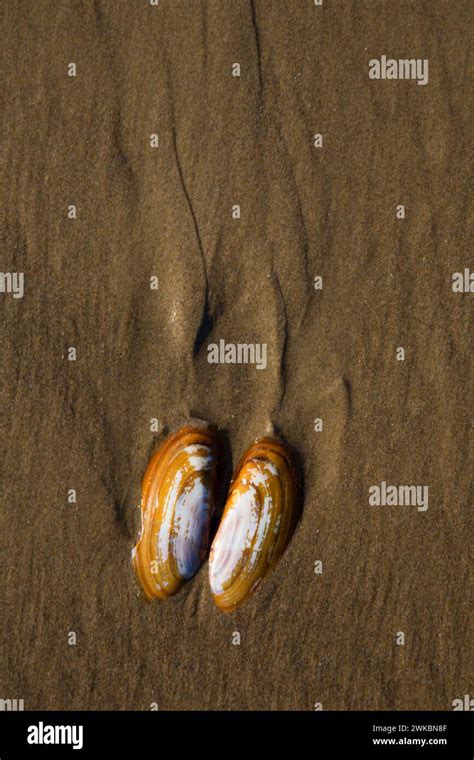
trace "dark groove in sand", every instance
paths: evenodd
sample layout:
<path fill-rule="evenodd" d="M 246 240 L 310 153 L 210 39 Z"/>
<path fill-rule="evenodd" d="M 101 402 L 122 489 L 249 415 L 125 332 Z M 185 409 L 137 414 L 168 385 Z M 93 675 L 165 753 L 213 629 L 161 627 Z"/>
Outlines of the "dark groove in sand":
<path fill-rule="evenodd" d="M 263 96 L 263 74 L 262 69 L 261 50 L 260 35 L 258 27 L 256 11 L 255 4 L 255 0 L 249 0 L 250 4 L 251 16 L 252 24 L 254 31 L 256 48 L 257 58 L 257 65 L 259 81 L 260 94 Z"/>

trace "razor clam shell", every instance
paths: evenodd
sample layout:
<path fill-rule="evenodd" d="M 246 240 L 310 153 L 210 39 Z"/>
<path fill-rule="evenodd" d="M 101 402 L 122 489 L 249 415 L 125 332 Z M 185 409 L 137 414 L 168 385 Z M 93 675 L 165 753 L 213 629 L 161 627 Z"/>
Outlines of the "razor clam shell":
<path fill-rule="evenodd" d="M 212 545 L 209 563 L 209 574 L 211 589 L 216 604 L 222 611 L 232 611 L 247 599 L 256 589 L 266 574 L 272 570 L 286 547 L 297 519 L 297 478 L 293 463 L 286 447 L 274 438 L 264 437 L 256 441 L 243 456 L 232 482 L 220 525 Z"/>
<path fill-rule="evenodd" d="M 209 427 L 188 425 L 168 438 L 151 459 L 143 478 L 141 508 L 142 528 L 139 540 L 131 554 L 136 575 L 147 600 L 154 598 L 166 599 L 177 592 L 183 583 L 196 574 L 208 550 L 210 520 L 215 507 L 217 471 L 217 446 L 215 429 Z"/>

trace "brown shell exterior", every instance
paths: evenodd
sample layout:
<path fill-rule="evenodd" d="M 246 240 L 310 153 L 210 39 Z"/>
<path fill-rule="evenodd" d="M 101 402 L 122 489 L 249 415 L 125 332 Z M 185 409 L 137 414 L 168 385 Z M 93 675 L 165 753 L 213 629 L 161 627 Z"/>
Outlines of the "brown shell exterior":
<path fill-rule="evenodd" d="M 261 581 L 275 566 L 289 541 L 298 517 L 298 479 L 293 461 L 288 449 L 282 442 L 270 437 L 264 437 L 256 440 L 243 456 L 234 475 L 220 525 L 212 545 L 209 564 L 211 588 L 216 605 L 223 611 L 232 612 L 254 592 Z"/>
<path fill-rule="evenodd" d="M 176 593 L 185 581 L 194 575 L 207 553 L 209 536 L 209 524 L 215 505 L 217 486 L 217 467 L 218 451 L 216 430 L 212 426 L 187 425 L 168 438 L 157 452 L 152 456 L 142 481 L 142 495 L 141 506 L 142 528 L 140 537 L 132 553 L 132 560 L 137 578 L 148 601 L 154 598 L 166 599 Z"/>

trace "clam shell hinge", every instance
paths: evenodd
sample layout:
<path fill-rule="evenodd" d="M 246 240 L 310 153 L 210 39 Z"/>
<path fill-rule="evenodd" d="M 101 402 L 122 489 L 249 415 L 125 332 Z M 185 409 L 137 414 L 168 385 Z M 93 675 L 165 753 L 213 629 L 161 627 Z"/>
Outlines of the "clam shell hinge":
<path fill-rule="evenodd" d="M 176 593 L 183 583 L 197 572 L 208 550 L 210 520 L 215 506 L 217 473 L 217 448 L 216 433 L 213 428 L 188 425 L 168 438 L 162 446 L 152 457 L 143 478 L 141 507 L 142 527 L 140 538 L 132 552 L 134 569 L 148 601 L 155 598 L 165 599 Z"/>
<path fill-rule="evenodd" d="M 297 478 L 293 462 L 287 448 L 280 442 L 272 438 L 266 437 L 257 440 L 244 455 L 233 479 L 221 522 L 211 548 L 209 567 L 210 583 L 215 603 L 222 611 L 232 611 L 253 593 L 265 575 L 272 570 L 286 547 L 297 519 Z"/>

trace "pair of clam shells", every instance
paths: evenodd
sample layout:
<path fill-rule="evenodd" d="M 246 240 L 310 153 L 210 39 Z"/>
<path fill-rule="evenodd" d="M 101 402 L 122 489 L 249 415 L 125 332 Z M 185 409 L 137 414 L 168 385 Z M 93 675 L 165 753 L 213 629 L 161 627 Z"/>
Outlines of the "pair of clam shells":
<path fill-rule="evenodd" d="M 143 479 L 141 508 L 142 526 L 140 538 L 132 553 L 134 568 L 147 600 L 170 597 L 197 572 L 208 551 L 210 524 L 217 498 L 218 443 L 216 429 L 207 426 L 189 425 L 170 436 L 152 458 Z M 296 521 L 297 497 L 297 479 L 290 455 L 284 444 L 270 436 L 256 440 L 241 459 L 232 481 L 220 524 L 212 544 L 209 560 L 209 580 L 215 603 L 222 611 L 233 611 L 253 593 L 264 577 L 275 565 L 286 547 Z"/>

